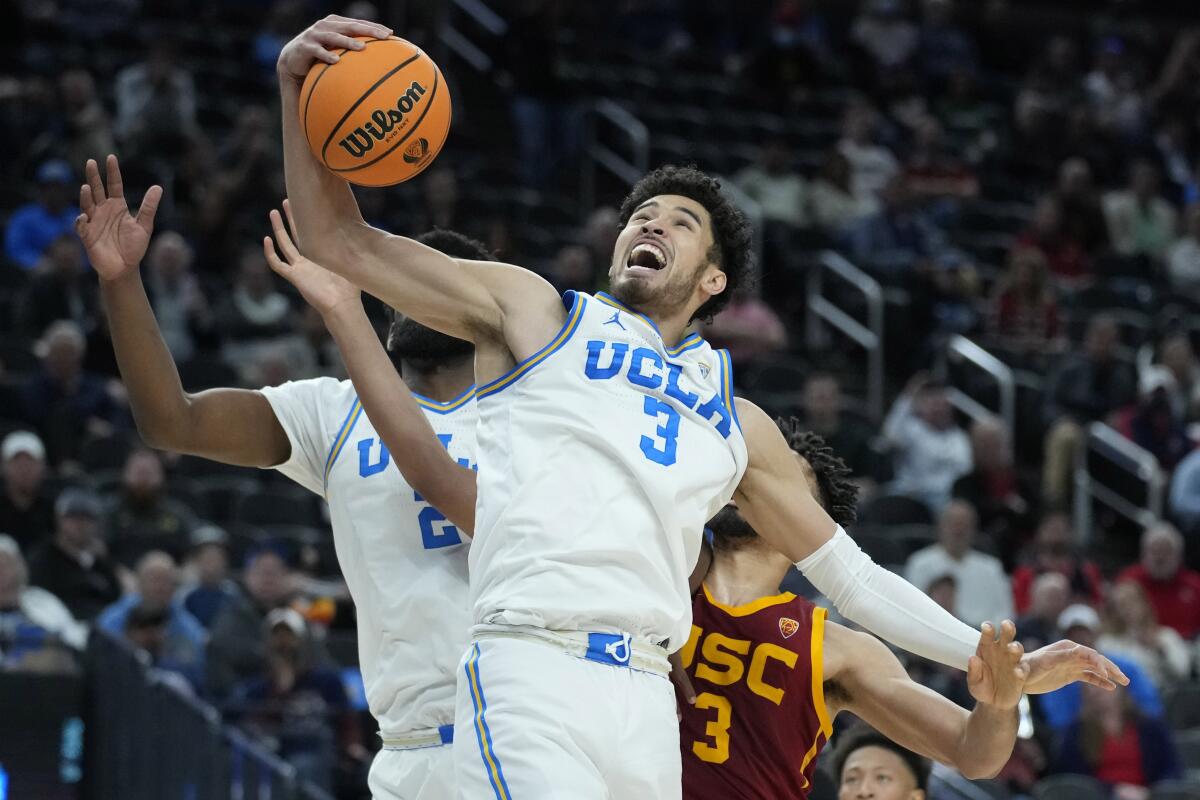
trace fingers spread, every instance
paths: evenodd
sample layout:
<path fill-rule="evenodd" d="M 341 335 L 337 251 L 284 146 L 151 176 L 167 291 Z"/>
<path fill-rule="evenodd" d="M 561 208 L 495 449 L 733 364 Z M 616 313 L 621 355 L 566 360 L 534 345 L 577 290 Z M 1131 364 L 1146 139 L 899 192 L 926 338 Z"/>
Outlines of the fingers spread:
<path fill-rule="evenodd" d="M 270 220 L 273 233 L 283 257 L 290 263 L 294 262 L 299 255 L 297 250 L 289 235 L 287 230 L 284 226 L 282 217 L 277 209 L 270 212 Z"/>
<path fill-rule="evenodd" d="M 1016 631 L 1015 624 L 1010 620 L 1002 620 L 1000 628 L 1000 643 L 1005 645 L 1015 640 L 1016 636 Z"/>
<path fill-rule="evenodd" d="M 102 181 L 101 180 L 97 163 L 94 159 L 89 159 L 86 164 L 85 169 L 86 180 L 91 189 L 93 200 L 96 204 L 104 203 L 106 197 Z"/>
<path fill-rule="evenodd" d="M 263 242 L 264 254 L 268 263 L 272 270 L 283 275 L 287 267 L 279 258 L 270 236 L 265 236 Z"/>
<path fill-rule="evenodd" d="M 137 221 L 140 226 L 148 232 L 152 229 L 155 216 L 163 194 L 163 188 L 158 185 L 153 185 L 147 191 L 143 199 L 137 215 Z"/>
<path fill-rule="evenodd" d="M 89 184 L 83 184 L 80 189 L 80 209 L 89 220 L 95 209 L 95 204 L 92 193 L 91 188 Z"/>

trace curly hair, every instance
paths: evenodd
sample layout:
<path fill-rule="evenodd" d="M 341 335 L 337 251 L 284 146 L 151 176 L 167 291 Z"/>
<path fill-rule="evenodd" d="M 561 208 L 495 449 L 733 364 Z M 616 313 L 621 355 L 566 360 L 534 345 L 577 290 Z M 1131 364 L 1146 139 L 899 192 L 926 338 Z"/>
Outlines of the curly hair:
<path fill-rule="evenodd" d="M 812 469 L 817 483 L 819 494 L 818 501 L 835 522 L 844 527 L 853 523 L 856 517 L 858 486 L 850 480 L 851 470 L 834 452 L 820 435 L 805 429 L 796 417 L 786 419 L 777 417 L 776 423 L 791 449 L 807 462 Z"/>
<path fill-rule="evenodd" d="M 661 195 L 678 195 L 694 200 L 705 208 L 710 216 L 714 243 L 707 257 L 726 274 L 726 286 L 723 292 L 710 298 L 696 312 L 692 318 L 711 318 L 729 303 L 733 293 L 748 282 L 751 271 L 751 225 L 740 209 L 722 193 L 719 181 L 690 165 L 684 166 L 666 165 L 652 171 L 637 182 L 622 203 L 619 214 L 620 224 L 625 225 L 638 207 L 651 198 Z"/>

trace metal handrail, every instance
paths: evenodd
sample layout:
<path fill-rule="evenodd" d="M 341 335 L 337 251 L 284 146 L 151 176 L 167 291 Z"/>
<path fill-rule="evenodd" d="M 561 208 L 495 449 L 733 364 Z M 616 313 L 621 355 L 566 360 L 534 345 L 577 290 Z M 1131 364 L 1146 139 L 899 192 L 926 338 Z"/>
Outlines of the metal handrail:
<path fill-rule="evenodd" d="M 990 419 L 998 416 L 1002 421 L 1011 440 L 1015 431 L 1016 413 L 1016 383 L 1013 369 L 967 337 L 960 335 L 955 335 L 949 339 L 943 352 L 940 366 L 943 371 L 951 361 L 967 361 L 991 377 L 997 384 L 999 396 L 998 409 L 990 409 L 957 388 L 952 388 L 950 395 L 951 403 L 973 419 L 978 420 Z"/>
<path fill-rule="evenodd" d="M 879 282 L 834 251 L 820 252 L 816 262 L 807 274 L 806 294 L 809 313 L 806 325 L 806 340 L 809 350 L 818 350 L 826 343 L 826 337 L 821 325 L 822 321 L 834 328 L 866 350 L 868 357 L 868 410 L 874 420 L 879 421 L 883 415 L 883 360 L 884 294 Z M 867 325 L 862 323 L 837 306 L 823 295 L 825 272 L 830 272 L 863 294 L 867 304 Z"/>
<path fill-rule="evenodd" d="M 630 187 L 647 172 L 649 161 L 649 130 L 639 119 L 620 105 L 606 98 L 601 98 L 594 101 L 587 117 L 586 136 L 582 166 L 580 199 L 582 214 L 586 215 L 595 207 L 596 183 L 596 171 L 600 166 Z M 629 145 L 629 157 L 624 156 L 599 141 L 597 126 L 598 122 L 608 122 L 616 130 L 624 135 Z"/>
<path fill-rule="evenodd" d="M 1117 513 L 1145 528 L 1157 523 L 1162 517 L 1168 477 L 1154 455 L 1101 422 L 1093 422 L 1088 426 L 1076 452 L 1074 475 L 1074 515 L 1076 526 L 1076 539 L 1079 544 L 1086 544 L 1090 538 L 1092 522 L 1092 500 L 1098 501 Z M 1147 507 L 1138 506 L 1113 489 L 1099 482 L 1089 473 L 1087 459 L 1088 453 L 1094 449 L 1147 486 Z"/>
<path fill-rule="evenodd" d="M 484 31 L 494 38 L 502 37 L 508 30 L 508 23 L 480 0 L 454 0 L 444 9 L 438 29 L 438 39 L 443 44 L 479 72 L 486 73 L 490 71 L 493 63 L 491 57 L 454 25 L 450 17 L 452 12 L 456 10 L 471 18 Z"/>
<path fill-rule="evenodd" d="M 731 199 L 744 213 L 751 226 L 752 234 L 752 251 L 755 257 L 752 259 L 753 279 L 752 283 L 756 292 L 761 286 L 762 257 L 764 250 L 764 214 L 761 204 L 747 193 L 732 180 L 722 180 L 722 187 Z"/>

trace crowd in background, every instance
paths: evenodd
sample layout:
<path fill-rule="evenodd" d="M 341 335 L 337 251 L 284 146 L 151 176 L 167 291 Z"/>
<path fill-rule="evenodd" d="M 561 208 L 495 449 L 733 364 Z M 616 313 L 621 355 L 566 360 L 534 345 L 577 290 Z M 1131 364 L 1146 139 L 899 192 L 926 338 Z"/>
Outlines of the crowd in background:
<path fill-rule="evenodd" d="M 497 4 L 510 25 L 488 75 L 450 74 L 457 125 L 446 155 L 411 185 L 358 193 L 366 220 L 402 234 L 448 226 L 481 238 L 501 259 L 534 267 L 560 288 L 601 289 L 618 226 L 614 195 L 556 226 L 574 186 L 586 92 L 571 76 L 606 68 L 601 51 L 616 45 L 678 76 L 713 76 L 772 109 L 781 125 L 741 159 L 711 164 L 762 211 L 760 284 L 703 327 L 708 338 L 731 349 L 742 389 L 772 411 L 798 415 L 848 462 L 864 491 L 855 534 L 867 549 L 969 624 L 1012 617 L 1027 648 L 1066 638 L 1100 648 L 1134 679 L 1129 689 L 1107 694 L 1075 686 L 1033 701 L 1036 736 L 1023 739 L 1001 778 L 1020 791 L 1055 771 L 1090 774 L 1135 800 L 1156 782 L 1200 767 L 1170 701 L 1196 677 L 1200 655 L 1200 523 L 1200 29 L 1172 24 L 1168 5 L 1050 3 L 1059 27 L 1035 28 L 1021 2 L 752 0 L 732 24 L 724 3 L 632 0 L 604 10 L 553 1 Z M 301 0 L 210 4 L 187 29 L 190 5 L 163 0 L 1 2 L 13 30 L 0 62 L 0 227 L 0 664 L 5 669 L 75 670 L 90 626 L 126 639 L 172 680 L 270 741 L 305 774 L 352 797 L 374 740 L 354 676 L 353 610 L 337 572 L 322 505 L 273 473 L 226 468 L 147 449 L 138 441 L 92 275 L 73 231 L 83 160 L 119 152 L 132 199 L 154 181 L 168 190 L 143 271 L 155 313 L 186 387 L 261 386 L 343 371 L 321 319 L 269 271 L 258 242 L 284 191 L 272 66 L 282 44 L 321 13 L 404 14 L 405 33 L 436 52 L 435 21 L 407 3 L 343 7 Z M 849 350 L 807 350 L 803 285 L 813 250 L 833 247 L 881 283 L 888 299 L 888 412 L 873 420 L 863 399 L 863 359 Z M 1075 534 L 1072 473 L 1080 440 L 1097 420 L 1145 450 L 1170 477 L 1164 520 L 1134 528 L 1099 514 L 1085 541 Z M 934 356 L 954 334 L 967 335 L 1030 380 L 1015 423 L 960 414 Z M 912 666 L 924 682 L 969 705 L 961 678 L 925 663 Z M 824 130 L 800 153 L 792 130 Z M 500 189 L 525 202 L 524 212 L 493 200 Z M 810 110 L 832 92 L 838 102 L 818 119 Z M 716 135 L 699 123 L 687 133 L 699 144 Z"/>

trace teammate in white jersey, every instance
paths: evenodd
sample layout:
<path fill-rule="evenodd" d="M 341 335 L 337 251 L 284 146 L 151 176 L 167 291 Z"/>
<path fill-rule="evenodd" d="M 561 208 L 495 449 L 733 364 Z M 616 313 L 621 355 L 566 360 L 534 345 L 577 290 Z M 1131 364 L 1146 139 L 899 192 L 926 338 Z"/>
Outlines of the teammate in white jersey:
<path fill-rule="evenodd" d="M 94 162 L 89 162 L 77 228 L 99 277 L 117 356 L 140 432 L 150 445 L 245 466 L 273 467 L 328 500 L 339 563 L 356 606 L 360 663 L 370 710 L 378 721 L 384 748 L 372 765 L 370 783 L 375 800 L 441 800 L 454 795 L 452 752 L 455 676 L 467 640 L 467 538 L 396 472 L 436 456 L 470 467 L 475 463 L 475 411 L 471 343 L 431 331 L 403 317 L 394 317 L 387 341 L 415 395 L 407 392 L 364 313 L 357 288 L 330 272 L 307 277 L 285 272 L 323 315 L 345 357 L 355 384 L 326 377 L 253 391 L 220 388 L 189 395 L 182 390 L 177 370 L 158 330 L 139 273 L 160 192 L 151 188 L 136 219 L 127 213 L 116 158 L 109 157 L 107 197 Z M 488 259 L 481 244 L 441 230 L 421 239 L 461 258 Z M 389 450 L 380 439 L 407 444 Z"/>
<path fill-rule="evenodd" d="M 727 358 L 685 334 L 695 318 L 717 312 L 749 266 L 748 225 L 711 179 L 691 169 L 662 169 L 642 179 L 625 202 L 610 271 L 611 296 L 557 295 L 548 283 L 528 270 L 456 259 L 365 224 L 347 182 L 322 168 L 309 151 L 298 122 L 299 87 L 313 62 L 355 58 L 355 35 L 378 36 L 365 23 L 329 16 L 288 43 L 279 59 L 286 174 L 304 253 L 434 329 L 474 342 L 480 418 L 478 437 L 480 472 L 471 571 L 473 637 L 459 686 L 456 755 L 460 797 L 679 797 L 679 771 L 672 692 L 664 677 L 667 652 L 681 647 L 689 626 L 688 577 L 699 549 L 702 525 L 733 496 L 747 521 L 774 547 L 789 556 L 847 617 L 902 647 L 963 669 L 979 636 L 898 577 L 875 565 L 827 515 L 807 490 L 799 463 L 771 419 L 753 404 L 732 398 Z M 441 508 L 460 504 L 461 470 L 446 470 L 444 481 L 431 477 L 429 498 Z M 1096 655 L 1093 668 L 1124 678 Z"/>

